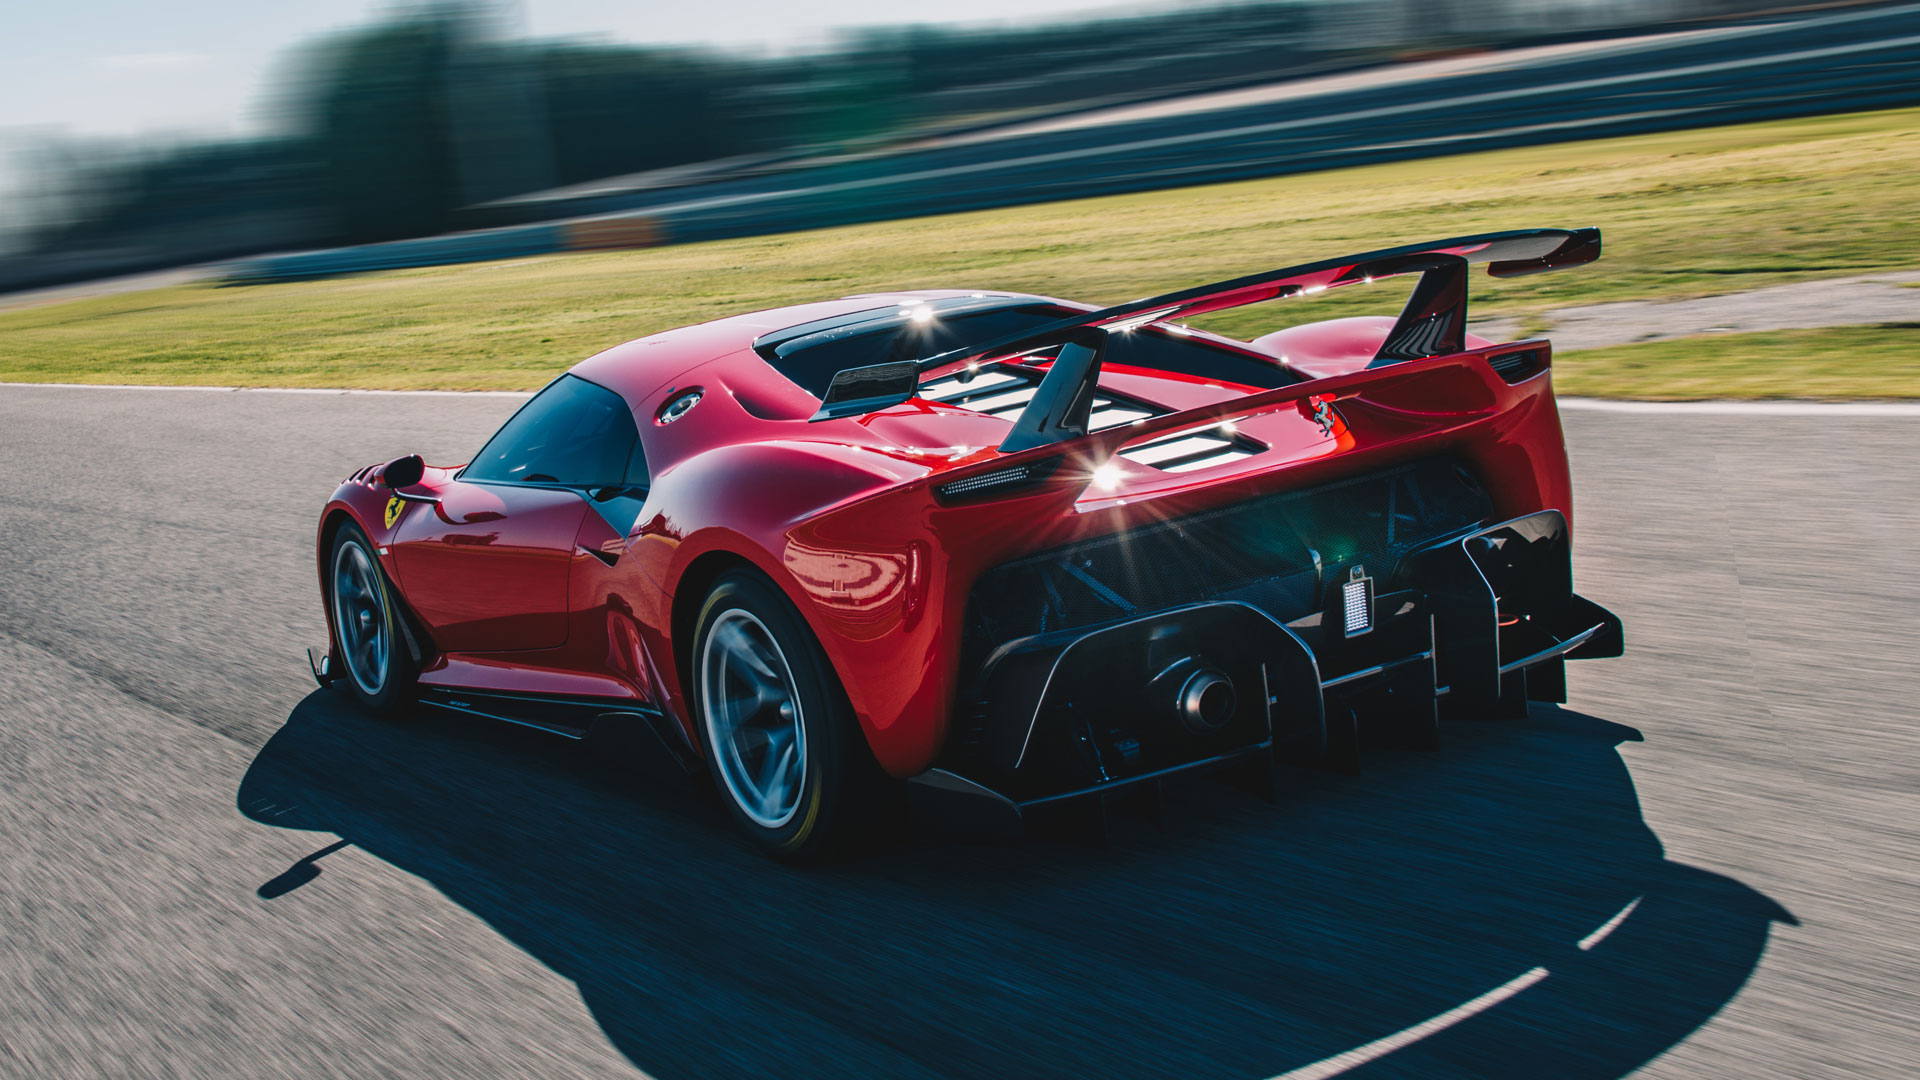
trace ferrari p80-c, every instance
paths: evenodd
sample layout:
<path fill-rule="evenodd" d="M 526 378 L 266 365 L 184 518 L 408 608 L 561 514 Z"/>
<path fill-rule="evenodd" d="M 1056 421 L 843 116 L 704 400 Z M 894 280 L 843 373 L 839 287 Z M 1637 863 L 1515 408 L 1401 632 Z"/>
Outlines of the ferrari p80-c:
<path fill-rule="evenodd" d="M 381 714 L 426 707 L 532 725 L 571 736 L 622 727 L 692 774 L 705 772 L 745 834 L 779 857 L 808 858 L 860 832 L 892 795 L 984 828 L 1015 830 L 1043 807 L 1104 806 L 1192 773 L 1230 769 L 1271 786 L 1278 763 L 1349 763 L 1362 732 L 1430 743 L 1443 721 L 1566 700 L 1565 661 L 1620 654 L 1620 621 L 1572 589 L 1570 478 L 1545 341 L 1488 342 L 1467 331 L 1467 280 L 1474 264 L 1501 278 L 1583 264 L 1599 256 L 1599 231 L 1543 229 L 1471 236 L 1329 259 L 1104 308 L 1033 295 L 961 290 L 870 294 L 741 315 L 636 339 L 587 359 L 534 395 L 464 466 L 428 466 L 411 454 L 352 473 L 320 514 L 317 563 L 331 640 L 313 659 L 316 675 Z M 1414 283 L 1400 315 L 1309 322 L 1243 341 L 1189 326 L 1195 316 L 1405 275 Z"/>

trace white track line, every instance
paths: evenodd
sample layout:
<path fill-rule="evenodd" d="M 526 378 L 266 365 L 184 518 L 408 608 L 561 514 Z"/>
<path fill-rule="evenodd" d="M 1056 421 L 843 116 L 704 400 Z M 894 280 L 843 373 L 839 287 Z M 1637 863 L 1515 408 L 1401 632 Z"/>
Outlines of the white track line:
<path fill-rule="evenodd" d="M 1703 401 L 1660 402 L 1564 397 L 1558 403 L 1564 410 L 1653 414 L 1920 417 L 1920 402 Z M 311 388 L 42 383 L 0 382 L 0 388 L 191 392 L 355 396 L 415 396 L 465 398 L 489 397 L 527 399 L 533 392 L 485 390 L 465 391 L 439 390 L 398 390 Z"/>
<path fill-rule="evenodd" d="M 1373 1061 L 1494 1007 L 1547 978 L 1551 973 L 1545 966 L 1537 966 L 1503 984 L 1427 1020 L 1371 1042 L 1278 1075 L 1270 1080 L 1326 1080 Z M 1577 943 L 1581 951 L 1591 950 L 1619 927 L 1636 909 L 1643 897 L 1635 897 L 1622 909 Z"/>
<path fill-rule="evenodd" d="M 532 392 L 486 390 L 464 391 L 438 390 L 398 390 L 321 388 L 206 386 L 190 385 L 90 384 L 0 382 L 0 388 L 159 391 L 354 396 L 421 396 L 467 398 L 491 397 L 523 399 L 532 397 Z"/>
<path fill-rule="evenodd" d="M 1796 401 L 1715 401 L 1658 402 L 1567 397 L 1558 399 L 1562 410 L 1670 415 L 1870 416 L 1887 417 L 1920 417 L 1920 402 L 1855 402 L 1843 403 Z"/>
<path fill-rule="evenodd" d="M 1536 967 L 1471 1000 L 1418 1024 L 1369 1043 L 1276 1076 L 1271 1080 L 1326 1080 L 1384 1056 L 1493 1007 L 1548 977 L 1549 971 L 1544 967 Z"/>
<path fill-rule="evenodd" d="M 1601 942 L 1631 915 L 1641 901 L 1642 897 L 1636 897 L 1604 924 L 1577 943 L 1580 951 L 1588 951 Z"/>

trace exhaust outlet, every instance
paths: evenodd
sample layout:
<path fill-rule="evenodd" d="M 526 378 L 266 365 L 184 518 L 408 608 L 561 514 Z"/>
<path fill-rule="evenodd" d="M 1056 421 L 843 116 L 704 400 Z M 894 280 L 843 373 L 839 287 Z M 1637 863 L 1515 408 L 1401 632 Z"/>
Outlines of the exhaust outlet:
<path fill-rule="evenodd" d="M 1177 713 L 1183 727 L 1195 735 L 1208 735 L 1220 730 L 1233 718 L 1237 705 L 1237 696 L 1231 680 L 1223 673 L 1213 668 L 1197 667 L 1181 683 L 1176 696 Z"/>

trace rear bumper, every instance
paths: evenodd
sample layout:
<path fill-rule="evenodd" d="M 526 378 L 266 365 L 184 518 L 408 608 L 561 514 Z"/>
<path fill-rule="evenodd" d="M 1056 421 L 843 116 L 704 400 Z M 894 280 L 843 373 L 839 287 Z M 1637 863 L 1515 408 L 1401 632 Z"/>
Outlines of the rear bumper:
<path fill-rule="evenodd" d="M 1352 606 L 1342 582 L 1318 583 L 1322 611 L 1286 622 L 1254 603 L 1232 600 L 1195 603 L 1086 628 L 1025 637 L 996 648 L 981 668 L 981 700 L 965 737 L 927 772 L 909 781 L 917 803 L 935 815 L 1016 831 L 1026 814 L 1037 807 L 1111 795 L 1190 774 L 1240 765 L 1269 770 L 1279 761 L 1349 767 L 1358 726 L 1389 725 L 1422 742 L 1433 739 L 1442 717 L 1523 712 L 1528 700 L 1565 701 L 1565 661 L 1621 655 L 1624 637 L 1618 617 L 1572 591 L 1567 525 L 1559 511 L 1543 511 L 1457 536 L 1409 554 L 1386 582 L 1356 587 Z M 1193 688 L 1208 680 L 1230 687 L 1200 708 Z"/>

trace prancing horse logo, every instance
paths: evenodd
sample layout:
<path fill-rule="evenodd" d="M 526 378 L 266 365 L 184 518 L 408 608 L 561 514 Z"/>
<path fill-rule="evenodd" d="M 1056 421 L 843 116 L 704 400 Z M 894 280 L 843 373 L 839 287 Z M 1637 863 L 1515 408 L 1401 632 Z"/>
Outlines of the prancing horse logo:
<path fill-rule="evenodd" d="M 390 497 L 385 509 L 384 519 L 386 527 L 390 529 L 400 517 L 406 504 L 403 500 L 397 497 Z"/>

